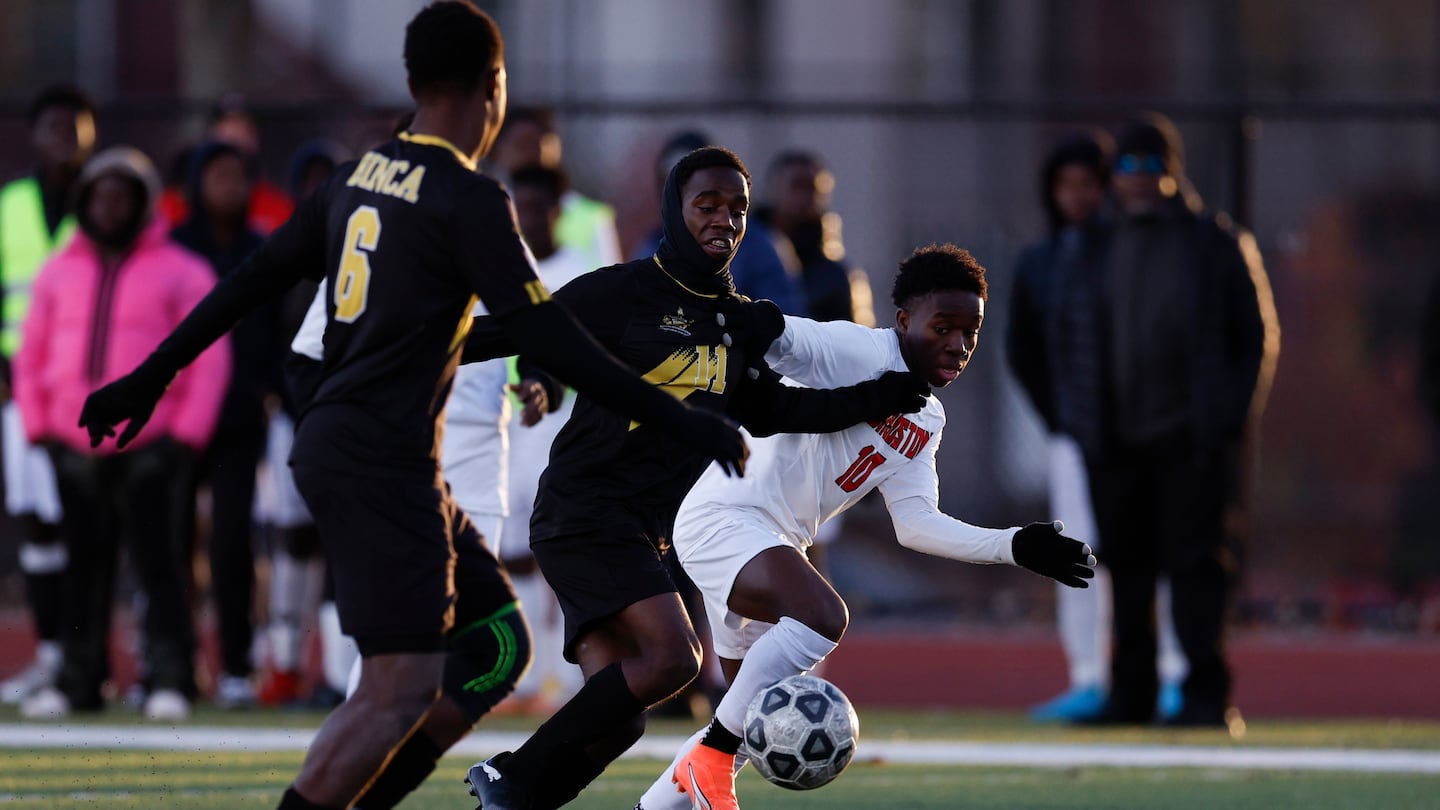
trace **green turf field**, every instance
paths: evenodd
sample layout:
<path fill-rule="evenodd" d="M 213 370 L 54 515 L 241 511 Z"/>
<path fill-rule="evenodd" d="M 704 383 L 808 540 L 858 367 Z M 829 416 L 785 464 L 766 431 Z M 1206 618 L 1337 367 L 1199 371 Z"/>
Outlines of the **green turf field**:
<path fill-rule="evenodd" d="M 1087 767 L 1038 768 L 913 765 L 857 762 L 833 785 L 810 793 L 792 793 L 769 786 L 750 770 L 741 775 L 741 806 L 752 808 L 849 810 L 853 808 L 1310 808 L 1440 808 L 1440 774 L 1418 774 L 1192 768 Z M 302 756 L 298 751 L 159 751 L 100 748 L 36 749 L 0 748 L 0 810 L 55 808 L 271 808 L 296 772 Z M 1142 730 L 1084 731 L 1033 725 L 1015 714 L 920 714 L 862 711 L 862 740 L 926 739 L 997 743 L 1185 745 L 1259 750 L 1282 747 L 1440 751 L 1440 723 L 1365 721 L 1290 722 L 1252 721 L 1245 739 L 1233 742 L 1220 732 L 1171 733 Z M 657 760 L 625 759 L 570 806 L 582 810 L 629 810 L 663 765 Z M 474 756 L 447 757 L 433 778 L 403 808 L 473 808 L 460 780 Z M 194 724 L 269 727 L 315 727 L 320 715 L 273 711 L 226 715 L 201 710 Z M 90 721 L 114 726 L 130 721 L 134 715 L 116 709 Z M 652 731 L 677 735 L 689 730 L 688 723 L 661 721 L 652 724 Z M 524 731 L 528 722 L 512 719 L 483 724 L 486 729 Z M 14 725 L 13 713 L 0 712 L 0 724 Z"/>

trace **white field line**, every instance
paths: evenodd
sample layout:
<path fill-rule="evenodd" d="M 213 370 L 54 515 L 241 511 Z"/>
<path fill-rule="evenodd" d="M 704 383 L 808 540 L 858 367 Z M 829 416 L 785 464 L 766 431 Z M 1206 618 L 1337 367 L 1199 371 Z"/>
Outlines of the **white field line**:
<path fill-rule="evenodd" d="M 1353 771 L 1384 773 L 1440 773 L 1440 750 L 1411 750 L 1070 743 L 1064 744 L 979 742 L 862 740 L 856 755 L 858 761 L 945 765 L 1043 767 L 1188 767 L 1273 770 Z M 315 732 L 311 729 L 76 725 L 0 724 L 0 748 L 42 749 L 109 748 L 190 751 L 294 751 L 306 749 Z M 452 754 L 481 757 L 518 747 L 529 733 L 482 731 L 474 733 L 451 750 Z M 647 735 L 624 756 L 670 760 L 685 739 L 675 735 Z"/>

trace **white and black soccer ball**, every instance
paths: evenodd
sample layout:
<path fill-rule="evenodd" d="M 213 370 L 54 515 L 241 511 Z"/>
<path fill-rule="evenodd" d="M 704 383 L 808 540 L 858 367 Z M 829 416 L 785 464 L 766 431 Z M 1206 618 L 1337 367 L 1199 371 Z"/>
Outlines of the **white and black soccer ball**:
<path fill-rule="evenodd" d="M 768 686 L 751 701 L 746 714 L 744 742 L 749 751 L 751 762 L 767 780 L 782 787 L 795 790 L 807 790 L 821 787 L 836 778 L 850 762 L 854 754 L 859 730 L 858 718 L 851 703 L 841 691 L 828 681 L 810 675 L 794 675 Z"/>

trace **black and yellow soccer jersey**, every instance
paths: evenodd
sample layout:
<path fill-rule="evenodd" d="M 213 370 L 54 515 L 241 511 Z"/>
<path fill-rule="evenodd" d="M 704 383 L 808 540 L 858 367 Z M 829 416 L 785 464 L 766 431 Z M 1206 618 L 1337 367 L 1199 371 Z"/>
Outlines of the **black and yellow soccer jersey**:
<path fill-rule="evenodd" d="M 875 407 L 871 385 L 822 391 L 787 386 L 756 357 L 748 357 L 742 348 L 754 342 L 751 336 L 722 325 L 717 317 L 734 298 L 696 293 L 666 272 L 654 258 L 608 268 L 574 279 L 555 296 L 599 342 L 629 368 L 688 405 L 728 415 L 759 436 L 781 431 L 818 432 L 837 430 L 871 417 Z M 574 411 L 552 447 L 549 466 L 541 479 L 531 530 L 531 541 L 596 530 L 618 531 L 637 526 L 653 538 L 666 537 L 678 505 L 710 460 L 682 437 L 652 425 L 640 424 L 596 402 L 582 391 L 578 394 Z M 492 319 L 481 319 L 467 352 L 473 359 L 510 351 Z"/>
<path fill-rule="evenodd" d="M 498 182 L 474 172 L 471 162 L 443 139 L 406 133 L 336 170 L 327 186 L 299 208 L 290 222 L 275 234 L 283 246 L 292 239 L 311 251 L 317 242 L 323 244 L 327 318 L 321 379 L 302 417 L 292 456 L 294 461 L 356 474 L 386 475 L 434 468 L 438 458 L 437 422 L 441 417 L 468 326 L 476 289 L 490 313 L 503 315 L 548 299 L 517 228 L 509 198 Z"/>

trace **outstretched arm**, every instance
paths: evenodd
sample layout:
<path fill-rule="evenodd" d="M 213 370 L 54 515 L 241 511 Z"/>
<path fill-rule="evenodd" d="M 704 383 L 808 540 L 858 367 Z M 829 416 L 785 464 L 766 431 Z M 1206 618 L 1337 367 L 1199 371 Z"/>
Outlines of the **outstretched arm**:
<path fill-rule="evenodd" d="M 1059 534 L 1064 527 L 1057 523 L 1035 523 L 1022 528 L 991 529 L 972 525 L 941 512 L 938 506 L 938 477 L 933 463 L 938 440 L 930 443 L 914 463 L 907 464 L 879 485 L 889 508 L 899 543 L 909 548 L 929 554 L 972 563 L 1004 563 L 1023 567 L 1072 587 L 1088 587 L 1085 580 L 1093 577 L 1096 561 L 1087 545 Z"/>
<path fill-rule="evenodd" d="M 888 372 L 879 378 L 844 387 L 831 389 L 814 389 L 785 385 L 777 373 L 762 363 L 757 367 L 748 368 L 739 390 L 729 401 L 728 412 L 755 436 L 766 436 L 784 432 L 801 433 L 827 433 L 845 429 L 859 423 L 885 419 L 898 413 L 912 413 L 924 408 L 930 387 L 909 372 Z"/>

